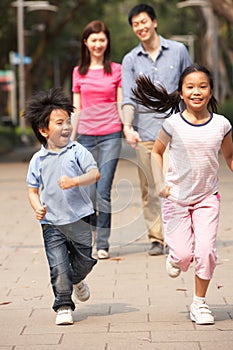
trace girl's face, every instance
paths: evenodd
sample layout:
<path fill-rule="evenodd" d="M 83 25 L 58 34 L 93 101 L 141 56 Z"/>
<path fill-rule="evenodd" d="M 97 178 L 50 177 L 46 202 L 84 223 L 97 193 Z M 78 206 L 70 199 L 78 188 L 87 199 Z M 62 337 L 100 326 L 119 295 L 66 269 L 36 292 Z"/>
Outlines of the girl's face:
<path fill-rule="evenodd" d="M 212 95 L 212 93 L 208 77 L 205 73 L 197 71 L 199 72 L 193 72 L 189 74 L 184 78 L 182 86 L 182 90 L 180 96 L 183 101 L 188 109 L 194 112 L 197 111 L 201 111 L 207 108 L 208 103 Z"/>
<path fill-rule="evenodd" d="M 147 41 L 154 37 L 155 33 L 155 28 L 157 28 L 157 21 L 155 20 L 152 21 L 152 20 L 146 12 L 142 12 L 132 17 L 132 28 L 134 32 L 139 39 L 142 43 Z"/>
<path fill-rule="evenodd" d="M 93 57 L 98 58 L 103 57 L 108 45 L 108 40 L 105 33 L 104 32 L 100 32 L 98 33 L 94 33 L 90 34 L 86 40 L 84 40 L 84 42 L 88 49 L 90 53 L 90 56 Z"/>
<path fill-rule="evenodd" d="M 71 118 L 66 111 L 57 109 L 51 112 L 48 127 L 47 129 L 40 129 L 40 133 L 47 139 L 47 148 L 53 150 L 58 150 L 66 146 L 68 143 L 71 136 L 72 130 Z"/>

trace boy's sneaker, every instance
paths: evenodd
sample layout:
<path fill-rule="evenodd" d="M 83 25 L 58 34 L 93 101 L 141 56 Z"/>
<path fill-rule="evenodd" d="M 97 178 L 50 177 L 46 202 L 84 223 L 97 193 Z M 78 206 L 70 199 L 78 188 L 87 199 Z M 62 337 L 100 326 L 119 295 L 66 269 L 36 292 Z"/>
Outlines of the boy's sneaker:
<path fill-rule="evenodd" d="M 71 307 L 67 306 L 61 306 L 57 311 L 56 321 L 56 325 L 68 325 L 73 324 L 72 310 Z"/>
<path fill-rule="evenodd" d="M 84 280 L 78 283 L 79 284 L 74 284 L 73 287 L 73 297 L 76 303 L 77 303 L 79 299 L 79 301 L 83 302 L 87 301 L 90 297 L 90 293 L 89 288 L 86 282 Z"/>
<path fill-rule="evenodd" d="M 166 268 L 167 272 L 170 277 L 174 278 L 178 277 L 181 271 L 179 267 L 173 262 L 170 259 L 168 255 L 166 262 Z"/>
<path fill-rule="evenodd" d="M 108 251 L 101 249 L 97 251 L 98 259 L 109 259 L 109 255 Z"/>
<path fill-rule="evenodd" d="M 205 303 L 197 305 L 198 304 L 192 303 L 190 307 L 190 319 L 195 322 L 199 325 L 212 324 L 214 324 L 214 317 L 207 304 Z"/>

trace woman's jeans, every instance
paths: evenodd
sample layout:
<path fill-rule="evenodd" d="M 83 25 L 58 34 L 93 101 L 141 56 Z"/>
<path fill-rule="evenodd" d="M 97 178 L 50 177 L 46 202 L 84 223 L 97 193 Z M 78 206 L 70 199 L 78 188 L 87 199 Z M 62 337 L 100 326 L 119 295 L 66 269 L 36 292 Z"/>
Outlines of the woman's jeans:
<path fill-rule="evenodd" d="M 95 209 L 98 214 L 95 221 L 97 221 L 91 224 L 96 227 L 97 234 L 96 245 L 97 250 L 103 249 L 108 251 L 109 247 L 109 241 L 111 225 L 111 189 L 115 172 L 121 149 L 122 132 L 117 132 L 116 133 L 100 136 L 78 135 L 77 141 L 91 152 L 95 159 L 101 175 L 100 180 L 95 184 L 91 186 L 91 197 Z"/>
<path fill-rule="evenodd" d="M 43 224 L 42 226 L 45 249 L 50 269 L 50 278 L 55 298 L 53 306 L 54 311 L 56 311 L 62 306 L 70 306 L 74 311 L 75 307 L 71 297 L 73 289 L 73 285 L 82 281 L 92 269 L 97 260 L 92 257 L 92 237 L 90 224 L 86 222 L 86 220 L 90 221 L 89 216 L 72 224 L 63 225 L 59 226 Z"/>

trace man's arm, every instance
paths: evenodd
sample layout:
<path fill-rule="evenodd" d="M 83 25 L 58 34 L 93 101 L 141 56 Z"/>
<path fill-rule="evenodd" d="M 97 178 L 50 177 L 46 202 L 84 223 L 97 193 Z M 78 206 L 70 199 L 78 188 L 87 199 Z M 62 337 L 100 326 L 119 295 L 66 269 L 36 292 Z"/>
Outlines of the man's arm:
<path fill-rule="evenodd" d="M 133 59 L 129 53 L 124 58 L 122 64 L 122 109 L 123 125 L 124 125 L 123 129 L 126 140 L 134 149 L 136 147 L 138 142 L 141 141 L 138 132 L 135 131 L 133 127 L 134 118 L 136 106 L 135 102 L 131 99 L 132 95 L 132 89 L 135 85 L 135 80 L 133 63 Z"/>
<path fill-rule="evenodd" d="M 135 110 L 134 106 L 129 104 L 125 104 L 127 105 L 123 105 L 122 109 L 123 113 L 123 130 L 127 143 L 131 145 L 134 149 L 135 148 L 137 147 L 137 143 L 141 140 L 137 131 L 134 130 L 133 125 L 134 116 Z"/>

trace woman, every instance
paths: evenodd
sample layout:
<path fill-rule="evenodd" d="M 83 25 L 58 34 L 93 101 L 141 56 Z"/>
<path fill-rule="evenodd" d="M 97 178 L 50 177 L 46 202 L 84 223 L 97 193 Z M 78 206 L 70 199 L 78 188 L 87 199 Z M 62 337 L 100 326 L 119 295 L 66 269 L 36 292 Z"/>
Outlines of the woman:
<path fill-rule="evenodd" d="M 103 22 L 96 20 L 89 23 L 83 30 L 81 42 L 81 56 L 80 65 L 75 67 L 73 71 L 72 92 L 73 90 L 73 104 L 76 110 L 73 120 L 75 134 L 72 135 L 73 140 L 77 133 L 77 140 L 92 153 L 98 165 L 100 171 L 101 177 L 97 185 L 93 185 L 91 191 L 91 195 L 96 211 L 92 222 L 93 230 L 97 230 L 96 244 L 98 259 L 105 259 L 109 258 L 109 241 L 111 225 L 111 188 L 121 148 L 122 126 L 118 108 L 121 101 L 121 65 L 110 60 L 110 32 Z"/>

